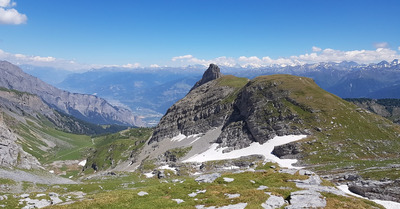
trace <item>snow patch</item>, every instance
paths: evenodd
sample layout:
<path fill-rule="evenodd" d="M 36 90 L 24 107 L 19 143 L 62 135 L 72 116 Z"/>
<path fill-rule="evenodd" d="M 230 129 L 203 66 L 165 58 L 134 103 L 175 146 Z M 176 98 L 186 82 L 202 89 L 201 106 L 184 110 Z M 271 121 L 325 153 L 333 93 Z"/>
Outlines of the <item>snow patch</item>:
<path fill-rule="evenodd" d="M 375 200 L 370 200 L 372 201 L 383 206 L 387 209 L 396 209 L 400 208 L 400 203 L 392 201 L 381 200 L 373 199 Z M 350 191 L 347 185 L 339 185 L 341 186 L 336 186 L 345 193 L 351 195 L 361 198 L 365 199 L 369 199 L 367 198 L 362 196 L 354 193 Z"/>
<path fill-rule="evenodd" d="M 146 177 L 147 178 L 151 178 L 156 174 L 154 174 L 151 172 L 147 173 L 143 173 Z"/>
<path fill-rule="evenodd" d="M 285 136 L 277 136 L 269 140 L 263 144 L 257 142 L 253 142 L 250 146 L 242 149 L 232 151 L 227 153 L 223 153 L 223 151 L 226 147 L 217 148 L 219 144 L 214 142 L 207 151 L 193 156 L 183 161 L 184 162 L 196 162 L 200 163 L 208 161 L 232 159 L 239 158 L 243 156 L 256 155 L 263 155 L 266 160 L 271 160 L 278 163 L 282 167 L 301 169 L 303 167 L 295 167 L 291 165 L 298 161 L 295 159 L 281 159 L 276 156 L 272 154 L 274 147 L 300 140 L 306 137 L 306 135 L 289 135 Z"/>
<path fill-rule="evenodd" d="M 85 160 L 82 161 L 77 164 L 80 166 L 85 166 L 87 162 L 86 158 Z"/>
<path fill-rule="evenodd" d="M 170 170 L 174 172 L 174 174 L 177 174 L 177 169 L 169 166 L 170 165 L 166 165 L 158 167 L 159 170 Z"/>
<path fill-rule="evenodd" d="M 187 138 L 184 134 L 180 133 L 180 134 L 176 136 L 171 139 L 172 142 L 176 141 L 179 142 L 186 138 Z"/>
<path fill-rule="evenodd" d="M 191 144 L 200 139 L 203 134 L 199 133 L 201 134 L 196 134 L 187 136 L 181 133 L 180 134 L 170 139 L 171 142 L 179 142 L 183 140 L 190 139 L 195 139 L 189 144 Z"/>

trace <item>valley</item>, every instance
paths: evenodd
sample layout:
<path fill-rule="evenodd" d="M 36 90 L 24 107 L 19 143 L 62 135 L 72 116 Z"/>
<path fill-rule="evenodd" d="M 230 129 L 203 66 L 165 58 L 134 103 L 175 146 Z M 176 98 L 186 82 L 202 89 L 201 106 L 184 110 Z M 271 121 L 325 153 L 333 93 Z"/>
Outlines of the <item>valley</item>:
<path fill-rule="evenodd" d="M 400 158 L 398 151 L 400 144 L 400 126 L 392 121 L 397 122 L 397 100 L 378 100 L 350 99 L 346 101 L 322 89 L 311 78 L 280 74 L 261 76 L 251 79 L 222 74 L 217 65 L 210 65 L 199 81 L 190 88 L 187 94 L 168 109 L 155 128 L 142 128 L 100 124 L 95 125 L 61 112 L 34 94 L 6 88 L 0 89 L 1 130 L 0 153 L 2 157 L 0 172 L 0 206 L 7 208 L 31 208 L 38 207 L 63 208 L 268 208 L 301 208 L 308 207 L 331 208 L 397 208 L 400 204 L 399 196 Z M 364 199 L 347 194 L 348 190 L 368 198 Z"/>

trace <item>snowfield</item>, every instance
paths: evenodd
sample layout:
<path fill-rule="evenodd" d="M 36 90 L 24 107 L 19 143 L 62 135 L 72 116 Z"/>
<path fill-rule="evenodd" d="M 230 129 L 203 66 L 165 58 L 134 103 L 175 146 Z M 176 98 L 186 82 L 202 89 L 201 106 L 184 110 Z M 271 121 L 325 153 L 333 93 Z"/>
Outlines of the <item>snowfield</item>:
<path fill-rule="evenodd" d="M 298 161 L 295 159 L 281 159 L 276 156 L 272 154 L 274 147 L 300 140 L 306 137 L 306 135 L 289 135 L 285 136 L 278 136 L 262 144 L 255 142 L 248 147 L 241 149 L 232 151 L 227 153 L 223 153 L 223 150 L 228 147 L 217 148 L 219 144 L 214 142 L 207 151 L 193 156 L 183 161 L 184 162 L 203 162 L 217 160 L 222 160 L 239 158 L 243 156 L 256 155 L 260 155 L 264 156 L 266 161 L 273 161 L 278 163 L 282 167 L 301 169 L 301 167 L 295 167 L 291 165 Z"/>

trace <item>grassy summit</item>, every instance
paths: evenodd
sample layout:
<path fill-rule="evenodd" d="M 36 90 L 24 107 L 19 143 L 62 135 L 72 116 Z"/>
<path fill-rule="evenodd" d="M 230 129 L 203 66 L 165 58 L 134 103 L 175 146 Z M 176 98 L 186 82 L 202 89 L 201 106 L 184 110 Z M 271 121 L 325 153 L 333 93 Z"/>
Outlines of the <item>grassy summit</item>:
<path fill-rule="evenodd" d="M 322 172 L 339 171 L 343 169 L 350 170 L 358 170 L 364 175 L 370 177 L 375 177 L 372 175 L 366 175 L 372 173 L 375 169 L 363 170 L 369 167 L 382 167 L 400 163 L 400 154 L 398 150 L 400 147 L 400 126 L 399 126 L 384 118 L 364 110 L 351 103 L 347 102 L 336 96 L 325 91 L 316 85 L 312 79 L 288 75 L 260 76 L 251 81 L 249 85 L 270 86 L 275 86 L 276 90 L 288 92 L 288 96 L 282 99 L 284 104 L 290 109 L 290 111 L 296 114 L 303 120 L 303 124 L 295 124 L 309 130 L 312 133 L 307 143 L 301 143 L 302 154 L 304 155 L 303 162 Z M 388 176 L 395 179 L 400 177 L 399 170 Z M 381 169 L 377 168 L 377 176 Z"/>

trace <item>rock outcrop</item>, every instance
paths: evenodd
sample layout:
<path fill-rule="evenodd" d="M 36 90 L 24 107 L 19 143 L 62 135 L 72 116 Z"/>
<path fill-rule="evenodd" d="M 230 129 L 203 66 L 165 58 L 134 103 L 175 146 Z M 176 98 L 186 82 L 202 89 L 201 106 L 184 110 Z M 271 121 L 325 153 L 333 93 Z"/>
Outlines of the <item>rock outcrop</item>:
<path fill-rule="evenodd" d="M 221 72 L 220 73 L 220 69 L 217 65 L 213 64 L 210 64 L 209 68 L 207 69 L 203 75 L 202 79 L 199 81 L 192 87 L 191 91 L 196 88 L 208 82 L 219 78 L 223 76 Z"/>
<path fill-rule="evenodd" d="M 360 180 L 352 182 L 349 185 L 349 189 L 350 191 L 368 198 L 371 199 L 380 199 L 392 201 L 400 202 L 400 179 L 396 179 L 398 180 L 383 180 L 379 181 L 373 180 Z"/>
<path fill-rule="evenodd" d="M 360 107 L 391 120 L 396 123 L 400 123 L 400 99 L 374 99 L 360 98 L 356 98 L 354 99 L 346 99 L 346 100 L 355 104 Z"/>
<path fill-rule="evenodd" d="M 97 124 L 109 124 L 132 125 L 141 126 L 142 124 L 139 118 L 135 116 L 127 109 L 113 106 L 103 99 L 93 95 L 89 95 L 72 93 L 58 89 L 44 82 L 37 78 L 24 73 L 20 68 L 6 61 L 0 61 L 0 86 L 7 88 L 38 95 L 42 99 L 48 104 L 56 109 L 80 119 Z"/>
<path fill-rule="evenodd" d="M 221 102 L 223 99 L 234 93 L 235 88 L 229 86 L 219 85 L 218 80 L 213 80 L 193 89 L 185 98 L 179 101 L 169 108 L 165 116 L 161 120 L 154 133 L 150 143 L 157 141 L 157 142 L 165 138 L 171 138 L 180 134 L 189 135 L 204 133 L 213 128 L 222 126 L 227 116 L 232 109 L 232 103 L 227 103 Z"/>
<path fill-rule="evenodd" d="M 7 126 L 4 122 L 2 113 L 0 111 L 0 167 L 16 167 L 24 169 L 36 169 L 41 168 L 40 164 L 36 158 L 29 154 L 24 151 L 21 146 L 17 142 L 17 137 Z"/>

